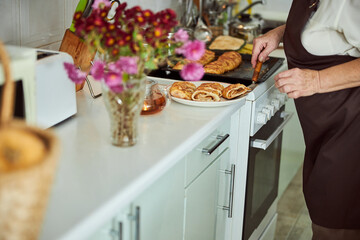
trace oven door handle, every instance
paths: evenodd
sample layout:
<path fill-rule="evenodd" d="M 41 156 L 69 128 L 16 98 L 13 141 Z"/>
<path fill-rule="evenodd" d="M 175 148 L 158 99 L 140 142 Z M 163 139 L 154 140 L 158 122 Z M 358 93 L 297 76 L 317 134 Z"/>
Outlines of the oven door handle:
<path fill-rule="evenodd" d="M 272 145 L 271 144 L 278 136 L 283 130 L 285 126 L 289 121 L 292 117 L 294 113 L 285 112 L 285 111 L 281 113 L 281 117 L 285 119 L 284 120 L 270 136 L 269 138 L 265 140 L 259 139 L 255 139 L 251 140 L 250 146 L 254 148 L 258 148 L 261 149 L 266 150 L 268 146 Z"/>

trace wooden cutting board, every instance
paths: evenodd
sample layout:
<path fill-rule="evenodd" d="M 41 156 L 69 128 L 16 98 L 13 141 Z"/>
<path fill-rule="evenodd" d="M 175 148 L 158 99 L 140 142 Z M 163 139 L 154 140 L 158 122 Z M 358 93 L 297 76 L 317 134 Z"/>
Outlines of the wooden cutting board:
<path fill-rule="evenodd" d="M 68 29 L 65 32 L 59 51 L 66 52 L 72 56 L 75 65 L 80 67 L 82 71 L 87 72 L 90 70 L 91 65 L 91 61 L 94 59 L 96 52 L 91 52 L 90 50 L 82 39 L 81 39 Z M 76 84 L 76 91 L 78 91 L 82 89 L 85 83 L 85 81 L 81 84 Z"/>

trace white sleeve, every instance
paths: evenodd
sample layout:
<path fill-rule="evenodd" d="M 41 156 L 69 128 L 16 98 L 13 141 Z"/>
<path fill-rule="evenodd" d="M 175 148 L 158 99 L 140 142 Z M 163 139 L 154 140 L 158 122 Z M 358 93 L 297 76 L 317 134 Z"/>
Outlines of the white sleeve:
<path fill-rule="evenodd" d="M 353 55 L 352 56 L 356 55 L 356 52 L 360 52 L 360 1 L 358 0 L 345 0 L 347 3 L 344 7 L 338 23 L 339 31 L 343 32 L 344 37 L 348 43 L 350 45 L 354 48 L 349 51 L 349 55 Z"/>
<path fill-rule="evenodd" d="M 322 56 L 325 55 L 350 55 L 356 57 L 360 57 L 360 4 L 360 0 L 322 0 L 317 11 L 315 13 L 309 20 L 303 31 L 301 39 L 303 46 L 309 53 Z"/>

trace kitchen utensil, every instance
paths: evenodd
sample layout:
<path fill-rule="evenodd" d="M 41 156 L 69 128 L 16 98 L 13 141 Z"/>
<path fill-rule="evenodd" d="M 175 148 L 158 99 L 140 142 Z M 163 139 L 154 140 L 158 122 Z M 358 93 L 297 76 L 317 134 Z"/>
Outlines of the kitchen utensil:
<path fill-rule="evenodd" d="M 75 10 L 75 12 L 82 12 L 84 13 L 86 8 L 88 7 L 90 1 L 86 0 L 80 0 Z M 75 21 L 73 20 L 71 25 L 69 29 L 70 29 L 71 32 L 75 32 Z"/>
<path fill-rule="evenodd" d="M 212 38 L 212 33 L 210 29 L 206 26 L 202 20 L 202 0 L 200 0 L 199 7 L 200 5 L 198 21 L 194 31 L 194 38 L 205 42 L 209 42 Z"/>
<path fill-rule="evenodd" d="M 212 33 L 210 29 L 204 24 L 200 16 L 198 19 L 198 22 L 195 28 L 194 33 L 194 38 L 205 42 L 209 42 L 212 38 Z"/>
<path fill-rule="evenodd" d="M 82 71 L 86 72 L 90 70 L 91 65 L 91 61 L 94 59 L 96 52 L 91 52 L 87 46 L 82 39 L 81 39 L 74 33 L 75 29 L 74 27 L 74 23 L 72 23 L 71 27 L 65 31 L 59 50 L 59 51 L 66 52 L 72 56 L 75 65 L 79 67 Z M 80 0 L 76 11 L 83 11 L 83 13 L 89 15 L 91 11 L 91 7 L 94 0 Z M 82 89 L 85 83 L 85 81 L 81 84 L 76 84 L 76 92 Z"/>
<path fill-rule="evenodd" d="M 256 64 L 252 78 L 252 81 L 256 83 L 258 80 L 259 76 L 262 66 L 263 62 L 262 62 L 258 60 Z"/>
<path fill-rule="evenodd" d="M 261 32 L 261 21 L 257 19 L 253 18 L 251 18 L 249 14 L 244 14 L 243 12 L 240 19 L 237 19 L 229 24 L 229 35 L 243 39 L 248 43 L 252 43 L 253 39 L 257 37 L 258 37 Z"/>

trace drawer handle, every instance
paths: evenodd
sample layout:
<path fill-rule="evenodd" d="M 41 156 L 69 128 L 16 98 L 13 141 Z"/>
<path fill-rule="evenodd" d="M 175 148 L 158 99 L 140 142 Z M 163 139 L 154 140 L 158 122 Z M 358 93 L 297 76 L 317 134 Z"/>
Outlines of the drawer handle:
<path fill-rule="evenodd" d="M 122 222 L 119 222 L 119 237 L 118 235 L 119 239 L 119 240 L 123 240 L 123 226 Z"/>
<path fill-rule="evenodd" d="M 230 182 L 229 199 L 229 204 L 228 206 L 224 206 L 223 209 L 224 210 L 228 211 L 228 218 L 232 218 L 233 206 L 234 187 L 235 175 L 235 164 L 232 164 L 231 167 L 231 171 L 227 170 L 225 170 L 225 171 L 226 174 L 230 174 L 231 178 L 230 177 Z"/>
<path fill-rule="evenodd" d="M 209 148 L 211 149 L 205 148 L 202 149 L 202 153 L 203 153 L 207 155 L 211 155 L 225 140 L 231 135 L 227 134 L 223 136 L 219 135 L 215 138 L 219 140 L 217 142 L 213 147 Z"/>
<path fill-rule="evenodd" d="M 140 207 L 138 206 L 136 207 L 135 220 L 135 240 L 140 240 Z"/>
<path fill-rule="evenodd" d="M 135 214 L 129 214 L 128 219 L 129 217 L 129 220 L 133 221 L 135 226 L 134 225 L 134 230 L 131 231 L 134 231 L 134 240 L 140 240 L 140 208 L 141 207 L 137 206 L 135 208 Z"/>

